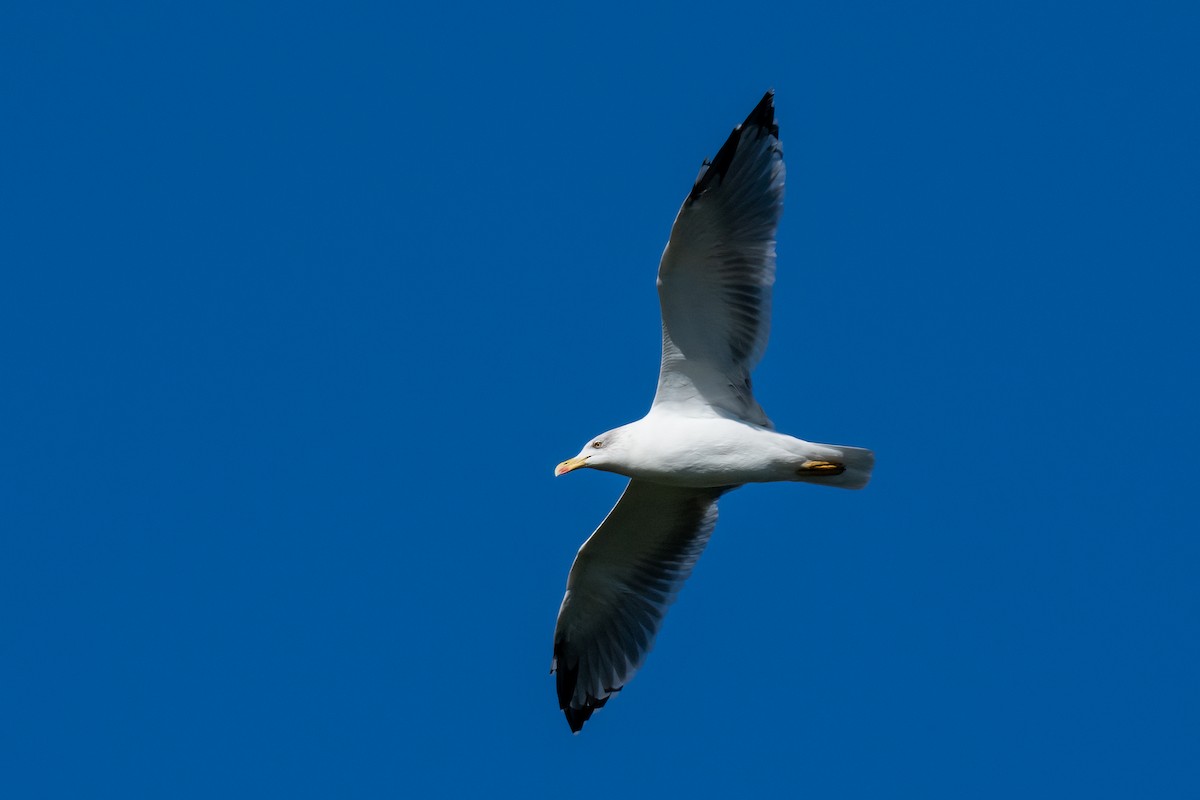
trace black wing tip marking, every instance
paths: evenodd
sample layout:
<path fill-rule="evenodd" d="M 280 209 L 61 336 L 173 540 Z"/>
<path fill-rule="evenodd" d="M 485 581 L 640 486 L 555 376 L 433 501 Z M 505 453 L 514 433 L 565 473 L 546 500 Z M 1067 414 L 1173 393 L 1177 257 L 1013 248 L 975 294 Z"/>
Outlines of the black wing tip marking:
<path fill-rule="evenodd" d="M 597 700 L 589 696 L 588 700 L 589 704 L 581 708 L 577 708 L 569 706 L 562 709 L 572 733 L 579 733 L 582 729 L 584 725 L 590 718 L 594 711 L 604 705 L 608 698 Z"/>
<path fill-rule="evenodd" d="M 563 710 L 572 733 L 580 733 L 584 724 L 590 717 L 593 711 L 593 708 L 575 709 L 569 707 Z"/>
<path fill-rule="evenodd" d="M 560 708 L 564 713 L 573 734 L 580 732 L 584 724 L 591 716 L 595 710 L 604 706 L 609 697 L 597 698 L 587 694 L 584 707 L 575 707 L 571 705 L 579 677 L 579 661 L 577 657 L 573 666 L 567 666 L 566 648 L 567 644 L 563 637 L 555 641 L 553 671 L 556 675 L 556 687 Z"/>
<path fill-rule="evenodd" d="M 779 129 L 774 117 L 774 89 L 769 89 L 742 124 L 736 127 L 711 161 L 705 161 L 707 167 L 697 179 L 688 197 L 688 202 L 693 201 L 706 191 L 715 177 L 724 175 L 728 170 L 736 153 L 743 132 L 748 129 L 757 128 L 765 130 L 769 135 L 778 138 Z"/>
<path fill-rule="evenodd" d="M 768 129 L 769 133 L 774 136 L 778 136 L 778 126 L 774 118 L 774 89 L 769 89 L 743 122 L 742 127 L 756 126 Z"/>

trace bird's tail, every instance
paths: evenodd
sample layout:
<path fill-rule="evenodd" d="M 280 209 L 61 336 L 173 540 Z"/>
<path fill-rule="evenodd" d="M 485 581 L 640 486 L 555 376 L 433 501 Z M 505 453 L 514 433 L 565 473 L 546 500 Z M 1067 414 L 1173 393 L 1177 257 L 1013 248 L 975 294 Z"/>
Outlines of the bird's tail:
<path fill-rule="evenodd" d="M 835 445 L 811 444 L 810 455 L 797 471 L 797 480 L 849 489 L 862 489 L 869 482 L 875 459 L 873 452 L 863 448 Z"/>

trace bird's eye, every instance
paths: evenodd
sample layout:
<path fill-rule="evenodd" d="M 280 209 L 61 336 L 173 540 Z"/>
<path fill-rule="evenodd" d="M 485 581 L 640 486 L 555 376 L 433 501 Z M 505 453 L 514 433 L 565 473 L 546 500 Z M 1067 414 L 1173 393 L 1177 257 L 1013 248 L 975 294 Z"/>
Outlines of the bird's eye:
<path fill-rule="evenodd" d="M 599 449 L 603 447 L 603 441 L 599 440 L 593 442 L 591 446 L 596 449 Z"/>

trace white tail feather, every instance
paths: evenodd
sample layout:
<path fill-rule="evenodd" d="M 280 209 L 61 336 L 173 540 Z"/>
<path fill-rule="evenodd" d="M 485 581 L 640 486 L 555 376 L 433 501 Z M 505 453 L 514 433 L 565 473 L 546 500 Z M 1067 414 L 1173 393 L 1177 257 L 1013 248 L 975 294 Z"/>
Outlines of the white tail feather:
<path fill-rule="evenodd" d="M 844 465 L 845 471 L 836 475 L 815 475 L 811 477 L 798 477 L 802 481 L 848 489 L 860 489 L 866 486 L 869 481 L 875 460 L 874 453 L 868 449 L 849 446 L 814 444 L 811 458 L 827 460 Z"/>

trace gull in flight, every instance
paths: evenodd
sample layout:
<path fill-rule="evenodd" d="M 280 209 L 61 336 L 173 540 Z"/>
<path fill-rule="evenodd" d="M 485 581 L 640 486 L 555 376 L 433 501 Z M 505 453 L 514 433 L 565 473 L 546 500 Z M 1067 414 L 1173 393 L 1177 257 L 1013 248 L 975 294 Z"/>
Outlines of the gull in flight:
<path fill-rule="evenodd" d="M 717 520 L 717 498 L 747 482 L 798 481 L 854 489 L 867 485 L 875 458 L 870 450 L 812 443 L 777 432 L 752 395 L 750 373 L 766 349 L 776 260 L 775 235 L 782 208 L 785 172 L 771 92 L 767 93 L 711 160 L 706 161 L 675 219 L 659 268 L 657 282 L 662 318 L 662 356 L 658 385 L 651 409 L 644 418 L 591 438 L 578 455 L 556 466 L 556 477 L 584 467 L 622 474 L 631 479 L 615 507 L 579 550 L 569 575 L 555 630 L 552 666 L 560 705 L 573 732 L 578 732 L 596 709 L 624 687 L 644 661 L 669 606 L 704 550 Z"/>

